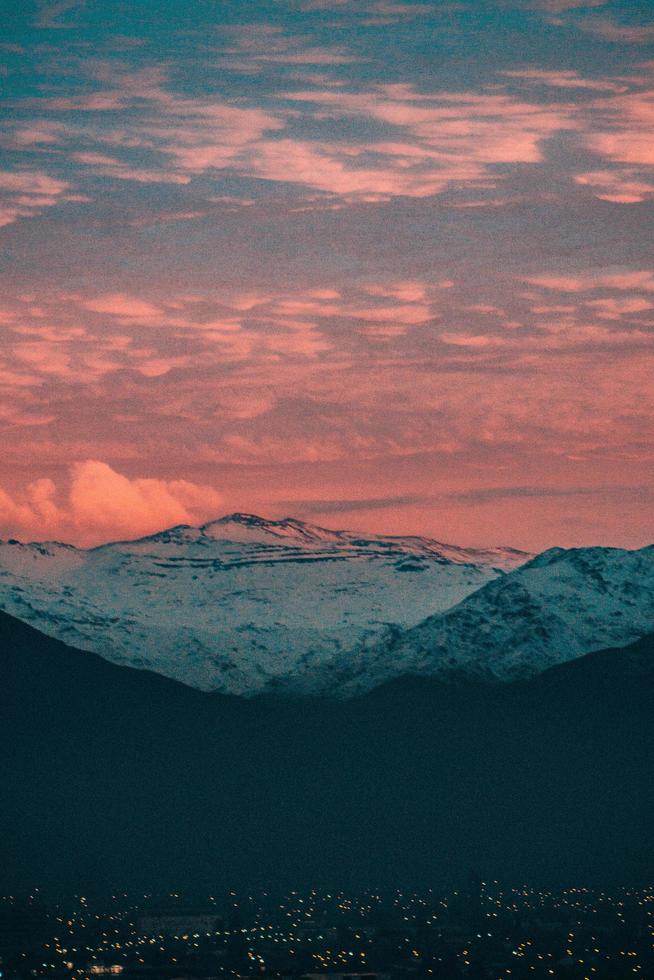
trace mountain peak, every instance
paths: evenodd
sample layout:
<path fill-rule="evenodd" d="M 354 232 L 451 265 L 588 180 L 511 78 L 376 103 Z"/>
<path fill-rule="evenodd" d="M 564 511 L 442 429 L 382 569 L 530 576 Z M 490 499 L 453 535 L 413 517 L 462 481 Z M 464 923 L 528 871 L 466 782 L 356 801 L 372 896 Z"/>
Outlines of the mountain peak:
<path fill-rule="evenodd" d="M 333 531 L 308 523 L 293 517 L 287 517 L 276 520 L 270 519 L 254 514 L 242 512 L 235 512 L 213 521 L 205 523 L 201 528 L 203 535 L 214 538 L 225 537 L 240 541 L 259 540 L 262 534 L 267 541 L 271 537 L 277 539 L 288 539 L 303 543 L 335 542 L 341 540 L 341 532 Z"/>
<path fill-rule="evenodd" d="M 235 523 L 239 524 L 261 526 L 268 525 L 271 521 L 259 515 L 246 512 L 233 512 L 213 521 L 208 522 L 204 526 L 215 524 L 220 524 Z"/>
<path fill-rule="evenodd" d="M 204 526 L 210 526 L 214 524 L 228 524 L 232 523 L 258 527 L 273 528 L 283 527 L 289 525 L 300 528 L 314 528 L 315 526 L 292 516 L 288 516 L 280 519 L 273 519 L 264 517 L 256 514 L 245 512 L 233 512 L 222 517 L 214 521 L 207 522 Z"/>

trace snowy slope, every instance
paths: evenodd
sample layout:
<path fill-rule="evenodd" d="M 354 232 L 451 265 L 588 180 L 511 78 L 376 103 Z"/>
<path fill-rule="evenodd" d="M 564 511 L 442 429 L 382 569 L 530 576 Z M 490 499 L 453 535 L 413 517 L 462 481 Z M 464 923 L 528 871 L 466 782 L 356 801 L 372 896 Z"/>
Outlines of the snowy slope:
<path fill-rule="evenodd" d="M 622 646 L 654 630 L 654 546 L 632 551 L 612 548 L 550 549 L 513 572 L 491 582 L 449 610 L 436 614 L 409 630 L 390 629 L 385 637 L 360 649 L 354 657 L 336 657 L 322 669 L 322 676 L 295 678 L 297 688 L 320 688 L 348 696 L 374 687 L 388 679 L 407 673 L 437 675 L 458 670 L 503 681 L 535 674 L 551 666 L 602 648 Z"/>
<path fill-rule="evenodd" d="M 199 527 L 179 526 L 137 541 L 112 543 L 87 551 L 56 543 L 36 544 L 0 543 L 0 607 L 50 635 L 119 663 L 147 667 L 202 689 L 252 694 L 292 674 L 317 671 L 323 662 L 377 640 L 390 622 L 406 628 L 454 604 L 530 556 L 510 549 L 479 551 L 462 549 L 419 537 L 363 536 L 348 532 L 332 531 L 296 520 L 268 521 L 253 515 L 235 514 Z"/>

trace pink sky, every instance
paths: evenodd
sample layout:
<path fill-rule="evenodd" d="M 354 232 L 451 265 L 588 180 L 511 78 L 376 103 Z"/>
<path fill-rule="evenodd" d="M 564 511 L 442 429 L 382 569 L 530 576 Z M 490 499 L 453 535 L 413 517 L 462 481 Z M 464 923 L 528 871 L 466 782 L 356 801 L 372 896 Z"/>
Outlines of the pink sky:
<path fill-rule="evenodd" d="M 0 535 L 91 544 L 244 510 L 363 530 L 421 533 L 463 544 L 510 544 L 535 551 L 552 545 L 611 544 L 635 547 L 652 542 L 653 471 L 654 151 L 654 29 L 636 5 L 574 0 L 505 1 L 499 14 L 476 2 L 454 5 L 366 2 L 258 2 L 223 15 L 165 2 L 157 18 L 127 19 L 116 35 L 111 0 L 95 5 L 42 3 L 6 40 L 7 124 L 0 142 L 0 283 Z"/>

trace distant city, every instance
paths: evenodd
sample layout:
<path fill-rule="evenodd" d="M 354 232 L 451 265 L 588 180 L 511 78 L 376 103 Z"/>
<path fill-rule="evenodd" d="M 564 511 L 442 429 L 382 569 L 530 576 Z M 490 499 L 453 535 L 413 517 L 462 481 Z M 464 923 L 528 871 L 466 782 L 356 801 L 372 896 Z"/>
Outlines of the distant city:
<path fill-rule="evenodd" d="M 436 891 L 350 894 L 318 890 L 294 891 L 276 896 L 269 892 L 189 896 L 174 892 L 163 896 L 115 894 L 101 901 L 82 894 L 56 904 L 35 891 L 30 895 L 0 897 L 0 974 L 4 980 L 37 977 L 89 979 L 117 975 L 124 980 L 210 980 L 214 978 L 279 977 L 307 980 L 324 976 L 346 980 L 395 980 L 424 977 L 479 980 L 521 980 L 525 978 L 568 978 L 574 980 L 616 980 L 654 977 L 654 886 L 594 891 L 583 887 L 554 891 L 482 881 L 472 876 L 467 887 L 444 894 Z"/>

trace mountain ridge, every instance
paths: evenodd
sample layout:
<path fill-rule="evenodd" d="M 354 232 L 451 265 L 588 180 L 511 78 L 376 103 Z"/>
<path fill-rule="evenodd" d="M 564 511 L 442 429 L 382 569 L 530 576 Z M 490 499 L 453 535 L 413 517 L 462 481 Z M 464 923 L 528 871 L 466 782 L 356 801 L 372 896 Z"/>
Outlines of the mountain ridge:
<path fill-rule="evenodd" d="M 0 613 L 0 669 L 3 680 L 0 744 L 4 802 L 0 812 L 0 859 L 5 887 L 112 893 L 114 888 L 156 891 L 267 886 L 428 886 L 465 881 L 472 866 L 485 876 L 546 884 L 629 882 L 646 875 L 654 856 L 651 829 L 654 753 L 654 636 L 645 637 L 627 649 L 608 650 L 551 669 L 533 679 L 500 685 L 473 680 L 454 685 L 433 677 L 403 677 L 351 701 L 263 696 L 250 699 L 197 690 L 151 672 L 118 665 L 66 646 Z"/>
<path fill-rule="evenodd" d="M 131 545 L 169 540 L 186 532 L 200 532 L 200 536 L 217 528 L 243 528 L 261 532 L 282 540 L 289 538 L 308 544 L 329 543 L 360 546 L 366 543 L 386 544 L 401 549 L 413 546 L 416 550 L 431 554 L 441 554 L 453 560 L 488 563 L 495 561 L 502 570 L 520 564 L 534 556 L 529 553 L 509 546 L 487 547 L 464 547 L 448 544 L 425 535 L 394 535 L 329 529 L 291 516 L 279 519 L 270 519 L 246 512 L 233 512 L 195 526 L 183 523 L 165 528 L 148 535 L 106 542 L 86 548 L 82 548 L 59 540 L 37 541 L 24 541 L 14 538 L 0 540 L 0 544 L 19 545 L 26 547 L 52 547 L 68 549 L 83 553 L 91 553 L 120 545 Z M 224 536 L 222 540 L 241 540 Z"/>
<path fill-rule="evenodd" d="M 58 545 L 0 543 L 0 602 L 14 615 L 79 648 L 93 650 L 112 660 L 155 669 L 202 688 L 253 694 L 301 665 L 317 665 L 339 650 L 349 650 L 384 632 L 388 623 L 416 624 L 431 612 L 450 606 L 504 570 L 499 566 L 527 559 L 526 553 L 473 552 L 424 538 L 371 535 L 325 529 L 291 518 L 271 522 L 256 515 L 232 514 L 196 527 L 181 525 L 133 541 L 109 543 L 87 550 Z"/>
<path fill-rule="evenodd" d="M 654 545 L 636 550 L 595 548 L 581 549 L 550 549 L 509 574 L 486 584 L 452 608 L 427 618 L 414 627 L 387 636 L 357 664 L 340 657 L 325 665 L 342 691 L 349 694 L 378 684 L 386 676 L 409 672 L 431 674 L 461 671 L 498 680 L 510 680 L 538 673 L 551 666 L 611 646 L 622 646 L 650 632 L 654 626 Z"/>
<path fill-rule="evenodd" d="M 535 557 L 505 549 L 515 567 L 498 568 L 498 550 L 472 552 L 425 538 L 375 535 L 328 529 L 292 518 L 273 520 L 238 512 L 198 526 L 180 525 L 128 542 L 115 542 L 85 550 L 54 543 L 0 543 L 0 600 L 8 612 L 81 649 L 95 651 L 111 661 L 154 670 L 201 689 L 251 695 L 266 691 L 350 697 L 406 673 L 451 675 L 457 672 L 503 681 L 536 674 L 554 664 L 602 648 L 627 644 L 654 629 L 654 546 L 633 550 L 614 548 L 551 548 Z"/>

